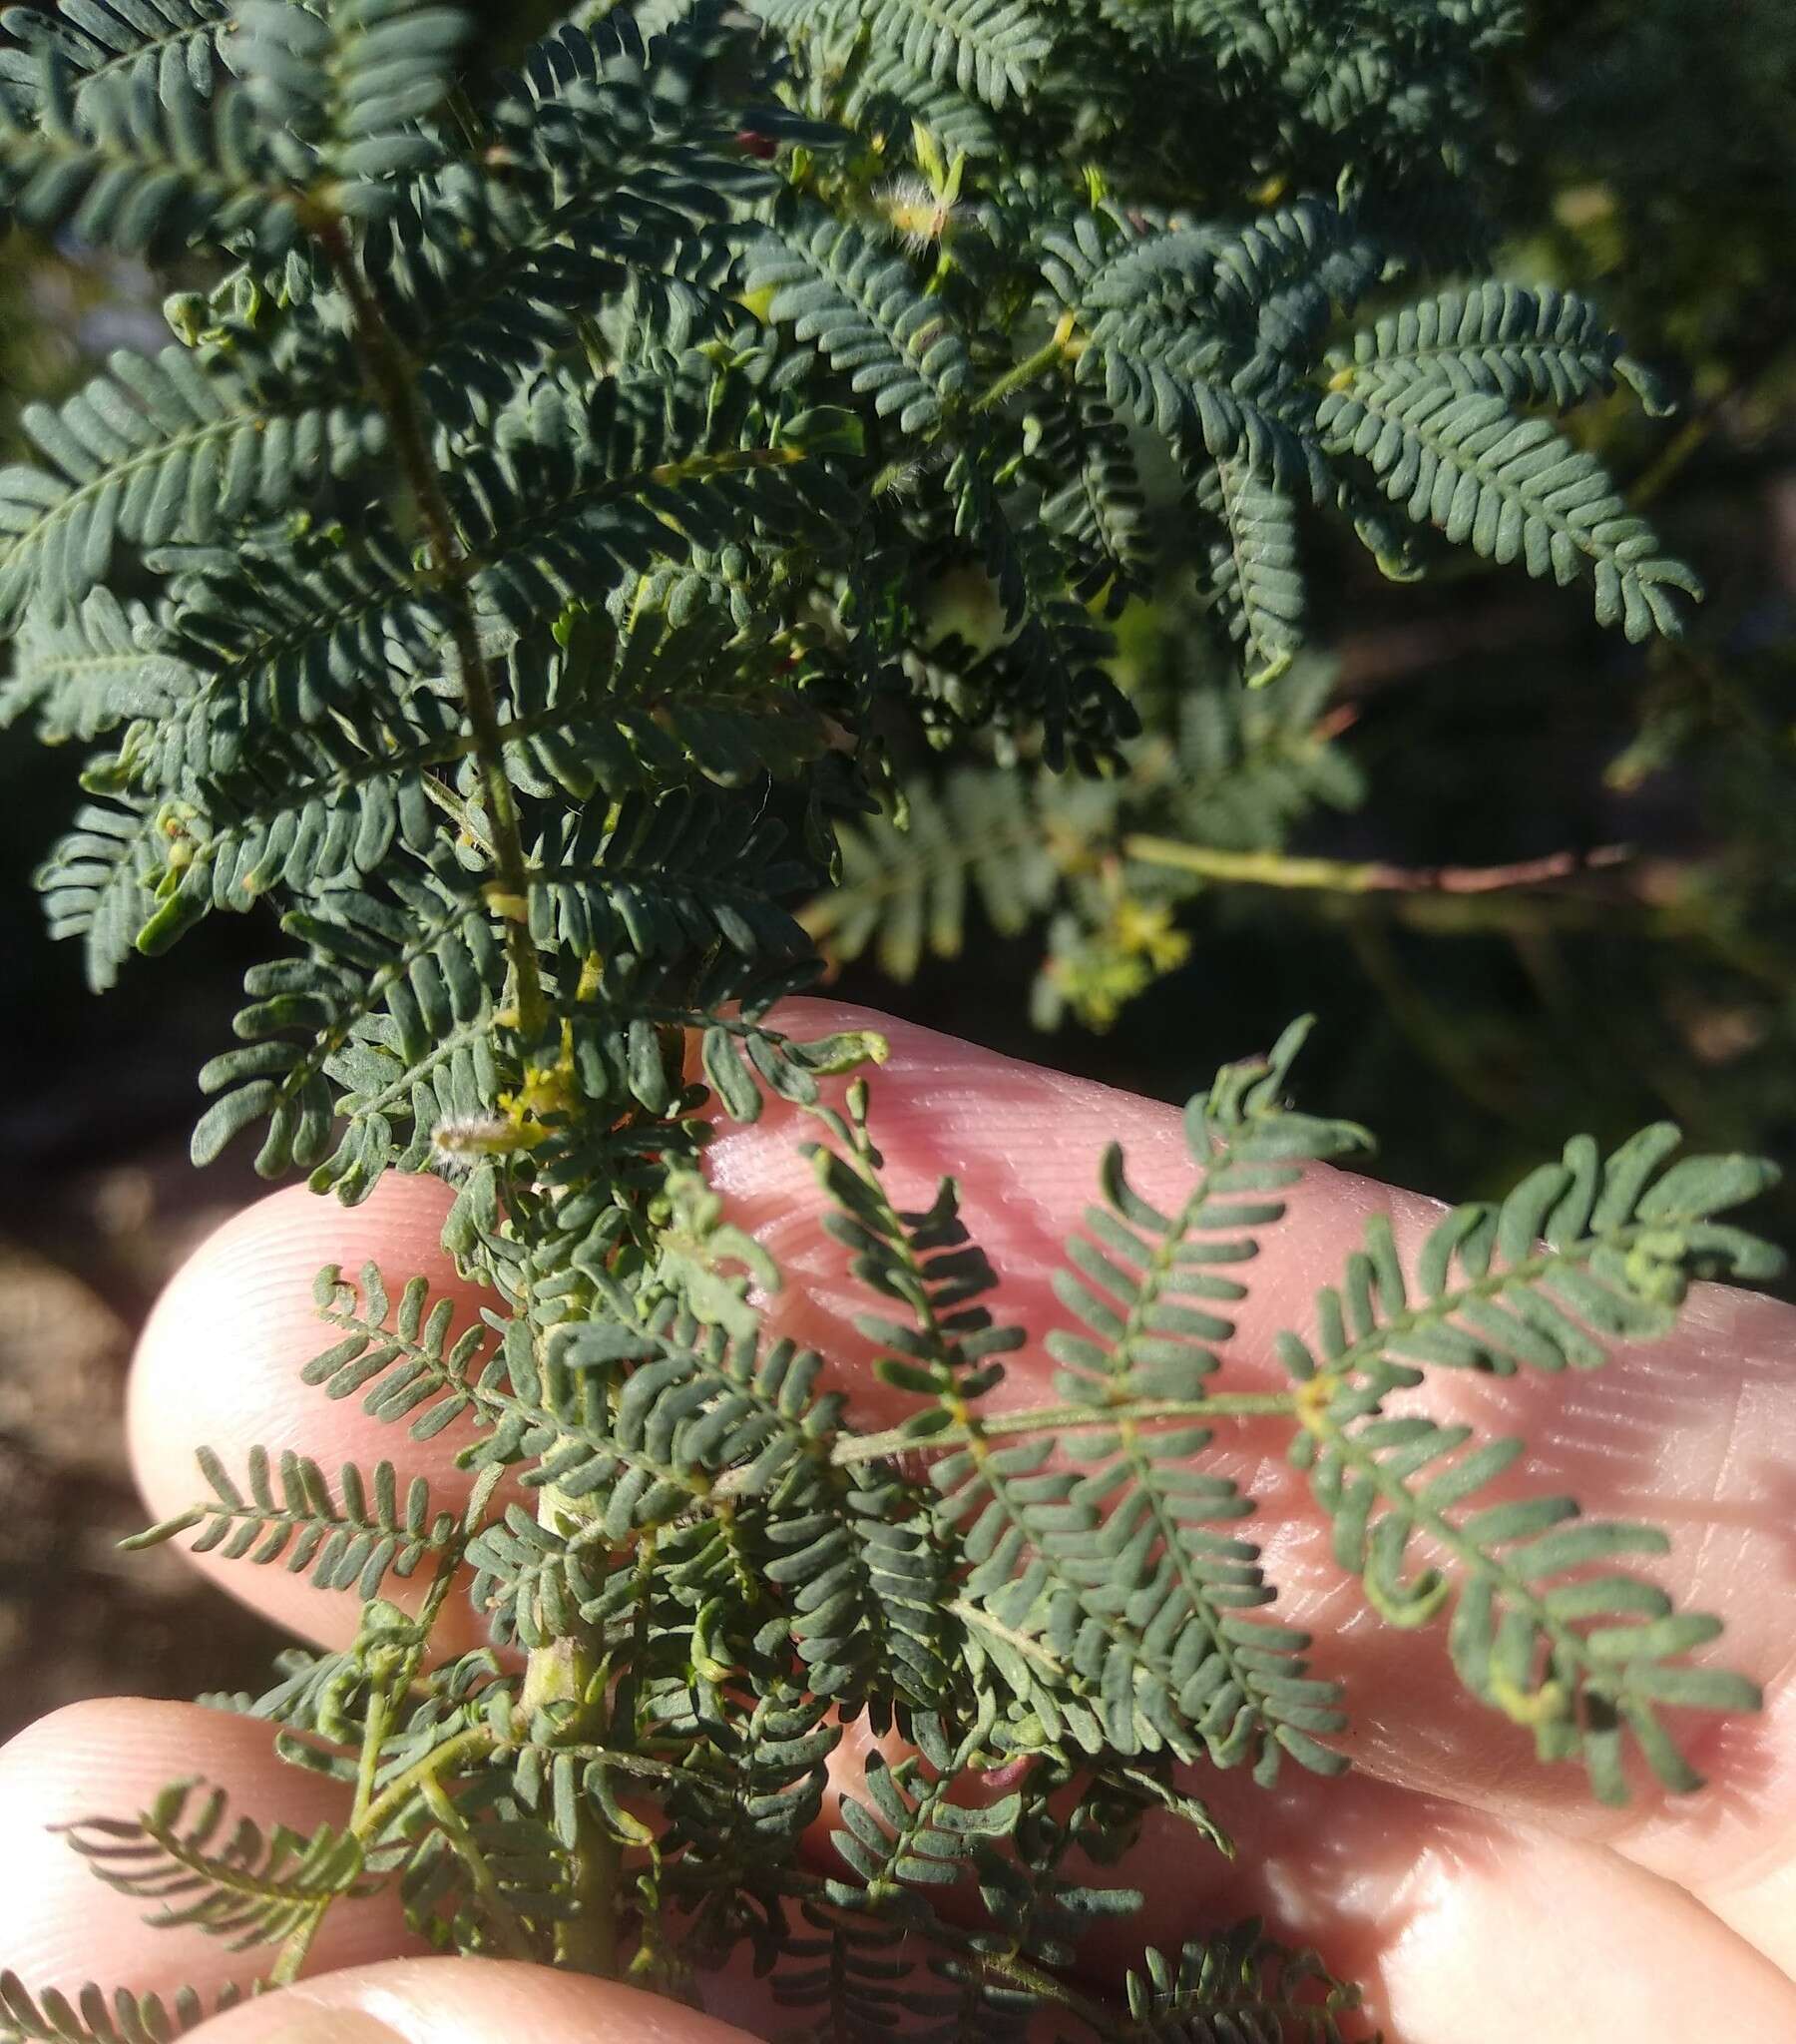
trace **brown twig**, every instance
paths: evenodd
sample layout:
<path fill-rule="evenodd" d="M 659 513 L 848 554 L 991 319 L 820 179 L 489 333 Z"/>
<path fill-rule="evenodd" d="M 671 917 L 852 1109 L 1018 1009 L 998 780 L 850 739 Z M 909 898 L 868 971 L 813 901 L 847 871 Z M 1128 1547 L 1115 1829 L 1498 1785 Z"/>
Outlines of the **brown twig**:
<path fill-rule="evenodd" d="M 1223 883 L 1356 895 L 1377 893 L 1477 895 L 1546 887 L 1593 871 L 1612 870 L 1633 858 L 1631 847 L 1612 844 L 1586 852 L 1561 851 L 1532 859 L 1487 866 L 1448 865 L 1403 866 L 1384 861 L 1355 861 L 1293 856 L 1271 851 L 1229 851 L 1140 833 L 1124 837 L 1122 847 L 1124 857 L 1184 871 Z"/>

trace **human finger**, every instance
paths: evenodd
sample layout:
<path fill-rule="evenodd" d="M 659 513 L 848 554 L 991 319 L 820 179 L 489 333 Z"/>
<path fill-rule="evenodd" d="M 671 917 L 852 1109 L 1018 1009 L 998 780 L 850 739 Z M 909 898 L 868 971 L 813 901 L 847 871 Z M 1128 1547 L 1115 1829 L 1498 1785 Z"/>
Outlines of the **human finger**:
<path fill-rule="evenodd" d="M 452 1195 L 435 1178 L 390 1176 L 359 1206 L 348 1208 L 298 1187 L 282 1190 L 244 1210 L 207 1239 L 170 1281 L 146 1324 L 132 1367 L 128 1420 L 135 1471 L 154 1518 L 172 1517 L 210 1493 L 194 1461 L 197 1446 L 211 1446 L 239 1487 L 253 1447 L 312 1456 L 332 1482 L 344 1461 L 369 1471 L 383 1457 L 399 1466 L 402 1488 L 417 1474 L 429 1480 L 433 1507 L 461 1511 L 471 1480 L 453 1461 L 473 1432 L 464 1419 L 423 1442 L 367 1413 L 359 1396 L 333 1399 L 301 1379 L 302 1366 L 337 1337 L 317 1316 L 312 1279 L 329 1263 L 352 1275 L 370 1261 L 381 1269 L 395 1297 L 406 1280 L 420 1274 L 455 1309 L 457 1329 L 475 1324 L 484 1292 L 459 1278 L 438 1238 Z M 355 1635 L 360 1603 L 353 1590 L 327 1590 L 279 1565 L 255 1567 L 210 1552 L 191 1556 L 204 1574 L 277 1623 L 314 1643 L 341 1648 Z M 446 1656 L 483 1644 L 486 1627 L 459 1594 L 445 1606 L 437 1641 Z M 408 1581 L 388 1577 L 382 1594 L 415 1606 L 429 1577 L 425 1566 Z"/>
<path fill-rule="evenodd" d="M 51 1988 L 73 1995 L 88 1981 L 166 1997 L 189 1985 L 209 2001 L 226 1984 L 245 1986 L 267 1970 L 266 1949 L 237 1952 L 196 1927 L 155 1928 L 144 1920 L 154 1906 L 103 1884 L 58 1827 L 97 1818 L 131 1820 L 173 1781 L 199 1777 L 227 1793 L 230 1808 L 267 1828 L 280 1823 L 307 1835 L 323 1822 L 342 1823 L 348 1799 L 340 1785 L 277 1761 L 270 1725 L 187 1704 L 111 1698 L 68 1706 L 34 1723 L 0 1750 L 0 1921 L 6 1929 L 2 1961 L 36 1994 Z M 318 1972 L 427 1948 L 407 1930 L 396 1898 L 383 1894 L 337 1902 L 326 1914 L 307 1966 Z"/>
<path fill-rule="evenodd" d="M 1113 1864 L 1067 1859 L 1060 1870 L 1073 1881 L 1136 1889 L 1142 1905 L 1130 1915 L 1094 1914 L 1077 1950 L 1081 1979 L 1109 1994 L 1149 1945 L 1175 1955 L 1187 1938 L 1211 1936 L 1251 1916 L 1284 1946 L 1315 1949 L 1334 1974 L 1365 1989 L 1365 2024 L 1404 2044 L 1681 2044 L 1707 2036 L 1714 2007 L 1727 2008 L 1730 2044 L 1779 2044 L 1796 2033 L 1796 1984 L 1688 1893 L 1604 1848 L 1358 1774 L 1323 1781 L 1288 1771 L 1268 1789 L 1238 1772 L 1208 1772 L 1187 1782 L 1240 1850 L 1228 1859 L 1183 1819 L 1161 1811 L 1146 1816 L 1138 1842 Z M 835 1787 L 852 1794 L 870 1736 L 856 1727 L 837 1756 Z M 934 1900 L 952 1919 L 976 1920 L 979 1909 L 969 1884 L 936 1889 Z"/>
<path fill-rule="evenodd" d="M 1466 1696 L 1446 1656 L 1442 1629 L 1405 1633 L 1375 1622 L 1332 1560 L 1328 1527 L 1283 1454 L 1284 1436 L 1264 1425 L 1222 1431 L 1205 1459 L 1261 1503 L 1256 1527 L 1284 1617 L 1315 1632 L 1317 1671 L 1346 1679 L 1354 1729 L 1345 1744 L 1359 1766 L 1388 1779 L 1592 1838 L 1608 1838 L 1646 1865 L 1697 1886 L 1740 1927 L 1796 1966 L 1796 1696 L 1790 1679 L 1796 1624 L 1788 1519 L 1789 1471 L 1796 1466 L 1796 1312 L 1774 1300 L 1698 1285 L 1677 1337 L 1628 1354 L 1602 1373 L 1494 1379 L 1437 1370 L 1421 1400 L 1436 1416 L 1527 1436 L 1533 1451 L 1514 1487 L 1575 1493 L 1591 1513 L 1666 1522 L 1677 1540 L 1660 1578 L 1684 1606 L 1716 1611 L 1727 1621 L 1726 1658 L 1766 1686 L 1763 1717 L 1701 1723 L 1688 1741 L 1712 1782 L 1706 1796 L 1670 1804 L 1649 1789 L 1625 1812 L 1597 1809 L 1566 1771 L 1536 1764 L 1525 1735 Z M 874 1084 L 872 1125 L 898 1203 L 926 1205 L 941 1175 L 958 1178 L 963 1216 L 1001 1274 L 1000 1311 L 1040 1334 L 1068 1320 L 1051 1284 L 1094 1187 L 1096 1161 L 1110 1140 L 1123 1143 L 1132 1179 L 1149 1199 L 1174 1205 L 1191 1180 L 1180 1117 L 1164 1105 L 1010 1060 L 927 1030 L 823 1003 L 791 1002 L 777 1019 L 802 1036 L 876 1024 L 887 1031 L 893 1054 Z M 851 1324 L 866 1302 L 840 1249 L 818 1224 L 814 1179 L 794 1146 L 802 1118 L 776 1113 L 712 1146 L 710 1176 L 787 1273 L 773 1322 L 844 1364 L 868 1418 L 890 1419 L 903 1401 L 870 1377 L 871 1348 Z M 1412 1254 L 1442 1212 L 1436 1203 L 1318 1167 L 1292 1192 L 1287 1220 L 1264 1233 L 1224 1362 L 1235 1386 L 1262 1389 L 1283 1379 L 1271 1349 L 1278 1328 L 1309 1325 L 1316 1286 L 1337 1278 L 1373 1212 L 1389 1214 L 1401 1248 Z M 1020 1405 L 1049 1402 L 1039 1339 L 995 1396 Z"/>
<path fill-rule="evenodd" d="M 723 2020 L 620 1984 L 508 1961 L 435 1958 L 402 1960 L 329 1974 L 235 2008 L 193 2032 L 193 2044 L 507 2044 L 522 2036 L 537 2044 L 746 2044 L 746 2033 Z"/>
<path fill-rule="evenodd" d="M 1593 1835 L 1632 1823 L 1628 1850 L 1722 1896 L 1730 1917 L 1769 1941 L 1788 1936 L 1791 1868 L 1775 1812 L 1792 1808 L 1787 1607 L 1757 1483 L 1765 1469 L 1729 1452 L 1734 1432 L 1752 1426 L 1773 1467 L 1790 1417 L 1783 1382 L 1790 1316 L 1770 1302 L 1699 1292 L 1691 1335 L 1600 1377 L 1494 1386 L 1463 1376 L 1433 1386 L 1439 1408 L 1523 1427 L 1536 1442 L 1535 1481 L 1581 1492 L 1592 1509 L 1693 1520 L 1678 1586 L 1723 1609 L 1741 1663 L 1771 1679 L 1769 1724 L 1721 1727 L 1703 1758 L 1735 1790 L 1642 1819 L 1601 1813 L 1518 1757 L 1515 1730 L 1468 1705 L 1435 1642 L 1369 1625 L 1328 1558 L 1325 1532 L 1273 1439 L 1251 1431 L 1217 1442 L 1216 1460 L 1262 1501 L 1268 1560 L 1292 1616 L 1317 1630 L 1323 1670 L 1348 1676 L 1356 1712 L 1355 1755 L 1371 1771 Z M 947 1170 L 962 1178 L 967 1216 L 1005 1274 L 1005 1303 L 1039 1331 L 1061 1315 L 1048 1283 L 1105 1140 L 1122 1137 L 1143 1190 L 1167 1198 L 1188 1172 L 1176 1116 L 1161 1106 L 991 1056 L 932 1033 L 815 1003 L 793 1003 L 781 1018 L 803 1033 L 881 1022 L 895 1055 L 877 1084 L 876 1129 L 900 1195 L 925 1195 Z M 204 1301 L 216 1285 L 225 1315 L 241 1311 L 242 1278 L 281 1285 L 280 1264 L 299 1267 L 272 1302 L 242 1313 L 237 1349 L 249 1380 L 220 1399 L 218 1378 L 176 1340 L 164 1353 L 186 1359 L 187 1406 L 150 1395 L 168 1369 L 144 1370 L 134 1408 L 182 1409 L 183 1423 L 147 1437 L 169 1467 L 195 1431 L 291 1442 L 326 1460 L 321 1420 L 338 1452 L 363 1460 L 392 1450 L 391 1434 L 350 1406 L 327 1407 L 296 1381 L 293 1364 L 319 1344 L 302 1276 L 325 1258 L 351 1265 L 370 1252 L 392 1272 L 445 1271 L 434 1241 L 445 1192 L 416 1180 L 395 1183 L 346 1217 L 302 1194 L 276 1196 L 246 1217 L 193 1283 Z M 773 1112 L 757 1128 L 725 1136 L 711 1151 L 711 1172 L 789 1272 L 774 1317 L 845 1362 L 861 1413 L 876 1420 L 883 1389 L 853 1365 L 868 1353 L 847 1320 L 865 1301 L 845 1279 L 840 1253 L 818 1226 L 815 1185 L 794 1144 L 809 1128 Z M 1268 1237 L 1228 1362 L 1249 1377 L 1267 1372 L 1272 1328 L 1303 1317 L 1315 1285 L 1335 1274 L 1370 1213 L 1383 1206 L 1412 1245 L 1440 1210 L 1350 1175 L 1316 1171 L 1297 1193 L 1290 1221 Z M 239 1568 L 224 1578 L 318 1638 L 343 1636 L 353 1604 Z M 304 1237 L 321 1209 L 325 1230 L 298 1255 L 290 1238 L 271 1243 L 263 1215 Z M 1007 1394 L 1032 1403 L 1041 1392 L 1019 1368 Z M 181 1283 L 159 1320 L 182 1326 Z M 192 1493 L 170 1488 L 157 1501 L 166 1510 Z"/>

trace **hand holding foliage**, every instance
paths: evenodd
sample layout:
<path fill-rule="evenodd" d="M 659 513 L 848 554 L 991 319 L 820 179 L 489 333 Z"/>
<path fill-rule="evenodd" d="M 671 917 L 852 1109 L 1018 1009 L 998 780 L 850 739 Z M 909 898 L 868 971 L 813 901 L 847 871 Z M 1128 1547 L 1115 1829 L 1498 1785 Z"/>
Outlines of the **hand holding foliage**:
<path fill-rule="evenodd" d="M 884 2035 L 902 2009 L 942 2037 L 1030 2022 L 1107 2037 L 1342 2035 L 1353 1992 L 1250 1928 L 1144 1956 L 1113 2004 L 1074 1980 L 1080 1930 L 1139 1901 L 1101 1874 L 1150 1810 L 1172 1810 L 1229 1850 L 1186 1769 L 1337 1770 L 1345 1700 L 1269 1603 L 1243 1495 L 1204 1467 L 1216 1431 L 1245 1415 L 1281 1420 L 1372 1609 L 1398 1626 L 1445 1621 L 1466 1687 L 1617 1799 L 1634 1751 L 1672 1788 L 1694 1786 L 1667 1713 L 1750 1708 L 1750 1684 L 1686 1658 L 1717 1630 L 1615 1563 L 1663 1549 L 1653 1529 L 1580 1520 L 1571 1499 L 1485 1500 L 1521 1450 L 1389 1405 L 1437 1368 L 1583 1368 L 1670 1325 L 1691 1275 L 1765 1278 L 1770 1255 L 1718 1216 L 1766 1183 L 1741 1159 L 1683 1161 L 1658 1129 L 1605 1160 L 1580 1142 L 1497 1209 L 1453 1214 L 1407 1270 L 1378 1231 L 1282 1348 L 1287 1387 L 1239 1389 L 1221 1366 L 1256 1243 L 1307 1166 L 1363 1149 L 1362 1133 L 1285 1104 L 1298 1030 L 1192 1103 L 1189 1196 L 1162 1213 L 1112 1158 L 1065 1277 L 1055 1404 L 1021 1412 L 991 1401 L 1016 1346 L 948 1183 L 923 1213 L 893 1205 L 853 1068 L 882 1054 L 868 1033 L 798 1041 L 774 1007 L 818 962 L 787 904 L 830 866 L 837 819 L 876 807 L 891 729 L 990 726 L 1052 766 L 1109 767 L 1135 727 L 1109 628 L 1158 569 L 1137 511 L 1148 465 L 1177 479 L 1203 599 L 1252 679 L 1276 683 L 1301 643 L 1300 510 L 1342 519 L 1395 572 L 1427 535 L 1571 586 L 1631 638 L 1673 631 L 1695 583 L 1550 415 L 1643 374 L 1579 299 L 1441 275 L 1478 251 L 1479 64 L 1513 24 L 1502 0 L 1358 7 L 852 0 L 578 8 L 510 74 L 460 75 L 461 9 L 406 0 L 115 0 L 5 20 L 22 45 L 0 68 L 0 191 L 25 226 L 205 270 L 168 308 L 175 343 L 24 419 L 43 460 L 0 476 L 0 606 L 17 642 L 6 708 L 54 740 L 106 741 L 43 888 L 101 986 L 211 913 L 274 906 L 291 950 L 250 970 L 232 1047 L 206 1065 L 197 1162 L 259 1127 L 258 1169 L 358 1200 L 392 1167 L 455 1180 L 445 1244 L 491 1299 L 472 1330 L 400 1274 L 321 1275 L 319 1308 L 338 1333 L 306 1378 L 421 1437 L 459 1422 L 476 1486 L 459 1516 L 381 1464 L 337 1477 L 270 1442 L 242 1478 L 204 1455 L 205 1497 L 153 1531 L 360 1591 L 363 1625 L 346 1654 L 292 1657 L 252 1711 L 353 1791 L 346 1830 L 267 1834 L 195 1784 L 72 1834 L 97 1871 L 181 1919 L 268 1949 L 267 1982 L 291 1981 L 336 1900 L 385 1883 L 442 1948 L 534 1958 L 688 1995 L 744 1951 L 822 2035 Z M 715 1118 L 754 1119 L 768 1092 L 814 1115 L 830 1226 L 881 1308 L 866 1325 L 911 1413 L 885 1434 L 857 1432 L 820 1356 L 762 1335 L 748 1286 L 779 1278 L 692 1168 Z M 801 1854 L 843 1724 L 862 1718 L 913 1748 L 844 1801 L 833 1874 Z M 498 1650 L 439 1663 L 433 1622 L 467 1579 Z M 956 577 L 986 597 L 984 644 L 943 636 L 933 614 Z M 158 2033 L 198 2005 L 114 2016 L 97 1997 L 69 2034 Z M 70 2026 L 9 1981 L 15 2032 Z M 415 1618 L 380 1595 L 388 1574 L 427 1577 Z"/>

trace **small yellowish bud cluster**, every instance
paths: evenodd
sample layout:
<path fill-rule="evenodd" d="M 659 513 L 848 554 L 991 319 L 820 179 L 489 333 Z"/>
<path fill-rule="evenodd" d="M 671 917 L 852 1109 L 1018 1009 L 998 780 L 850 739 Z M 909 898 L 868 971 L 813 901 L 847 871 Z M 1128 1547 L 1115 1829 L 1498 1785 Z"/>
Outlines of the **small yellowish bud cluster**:
<path fill-rule="evenodd" d="M 886 227 L 915 254 L 923 254 L 951 239 L 965 218 L 965 210 L 944 194 L 936 192 L 925 180 L 905 173 L 894 177 L 870 195 L 871 205 Z"/>
<path fill-rule="evenodd" d="M 504 1114 L 448 1117 L 436 1124 L 431 1137 L 432 1162 L 442 1174 L 452 1177 L 464 1175 L 484 1159 L 514 1154 L 540 1140 L 541 1130 L 529 1131 Z"/>
<path fill-rule="evenodd" d="M 1172 910 L 1166 904 L 1149 904 L 1126 895 L 1116 905 L 1109 934 L 1113 942 L 1126 955 L 1144 957 L 1157 972 L 1170 971 L 1182 963 L 1190 951 L 1190 938 L 1174 926 Z"/>

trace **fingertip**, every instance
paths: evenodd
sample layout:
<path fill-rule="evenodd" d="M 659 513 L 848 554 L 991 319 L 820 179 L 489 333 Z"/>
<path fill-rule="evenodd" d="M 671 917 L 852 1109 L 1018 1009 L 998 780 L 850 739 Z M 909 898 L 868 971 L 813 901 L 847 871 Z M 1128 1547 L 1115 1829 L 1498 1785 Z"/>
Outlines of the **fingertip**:
<path fill-rule="evenodd" d="M 35 1722 L 0 1750 L 0 1822 L 7 1848 L 0 1856 L 0 1919 L 5 1931 L 4 1961 L 34 1994 L 53 1989 L 74 1996 L 87 1982 L 166 1996 L 189 1984 L 208 1997 L 227 1983 L 246 1984 L 266 1969 L 266 1951 L 242 1951 L 194 1927 L 158 1927 L 148 1921 L 156 1905 L 104 1885 L 70 1843 L 64 1828 L 96 1818 L 131 1820 L 176 1780 L 199 1778 L 225 1793 L 231 1813 L 308 1834 L 322 1822 L 342 1823 L 347 1797 L 340 1785 L 277 1761 L 271 1725 L 182 1703 L 109 1698 L 70 1705 Z M 343 1900 L 331 1910 L 311 1957 L 319 1967 L 351 1965 L 415 1947 L 392 1896 Z"/>
<path fill-rule="evenodd" d="M 194 2032 L 194 2044 L 506 2044 L 526 2036 L 535 2044 L 746 2044 L 746 2032 L 676 2003 L 622 1985 L 505 1960 L 431 1958 L 393 1961 L 332 1974 L 237 2006 Z"/>
<path fill-rule="evenodd" d="M 311 1287 L 320 1269 L 333 1263 L 353 1277 L 367 1262 L 378 1266 L 394 1297 L 413 1275 L 427 1278 L 435 1294 L 451 1299 L 460 1326 L 473 1319 L 485 1294 L 459 1278 L 439 1242 L 452 1194 L 436 1179 L 391 1174 L 359 1206 L 348 1208 L 298 1187 L 281 1190 L 243 1210 L 206 1239 L 173 1278 L 149 1316 L 134 1358 L 128 1395 L 127 1430 L 135 1473 L 153 1518 L 175 1516 L 206 1492 L 195 1466 L 195 1449 L 210 1445 L 239 1480 L 250 1447 L 303 1448 L 333 1477 L 340 1462 L 368 1463 L 384 1455 L 426 1475 L 450 1504 L 465 1493 L 466 1479 L 453 1468 L 454 1450 L 466 1436 L 453 1428 L 425 1443 L 409 1442 L 402 1427 L 382 1425 L 363 1412 L 359 1399 L 333 1400 L 301 1381 L 302 1366 L 337 1337 L 317 1315 Z M 311 1636 L 334 1641 L 354 1629 L 350 1603 L 279 1572 L 230 1564 L 211 1554 L 194 1557 L 198 1566 L 229 1591 Z"/>
<path fill-rule="evenodd" d="M 134 1358 L 129 1410 L 133 1449 L 147 1493 L 161 1488 L 169 1462 L 179 1463 L 184 1487 L 191 1471 L 192 1417 L 197 1402 L 222 1414 L 263 1401 L 262 1379 L 271 1365 L 284 1373 L 323 1344 L 311 1287 L 318 1270 L 334 1262 L 352 1274 L 369 1260 L 402 1278 L 418 1271 L 471 1305 L 475 1289 L 459 1281 L 438 1240 L 452 1195 L 437 1179 L 394 1175 L 383 1179 L 366 1202 L 351 1209 L 295 1186 L 280 1190 L 242 1210 L 207 1237 L 173 1276 L 148 1318 Z"/>

